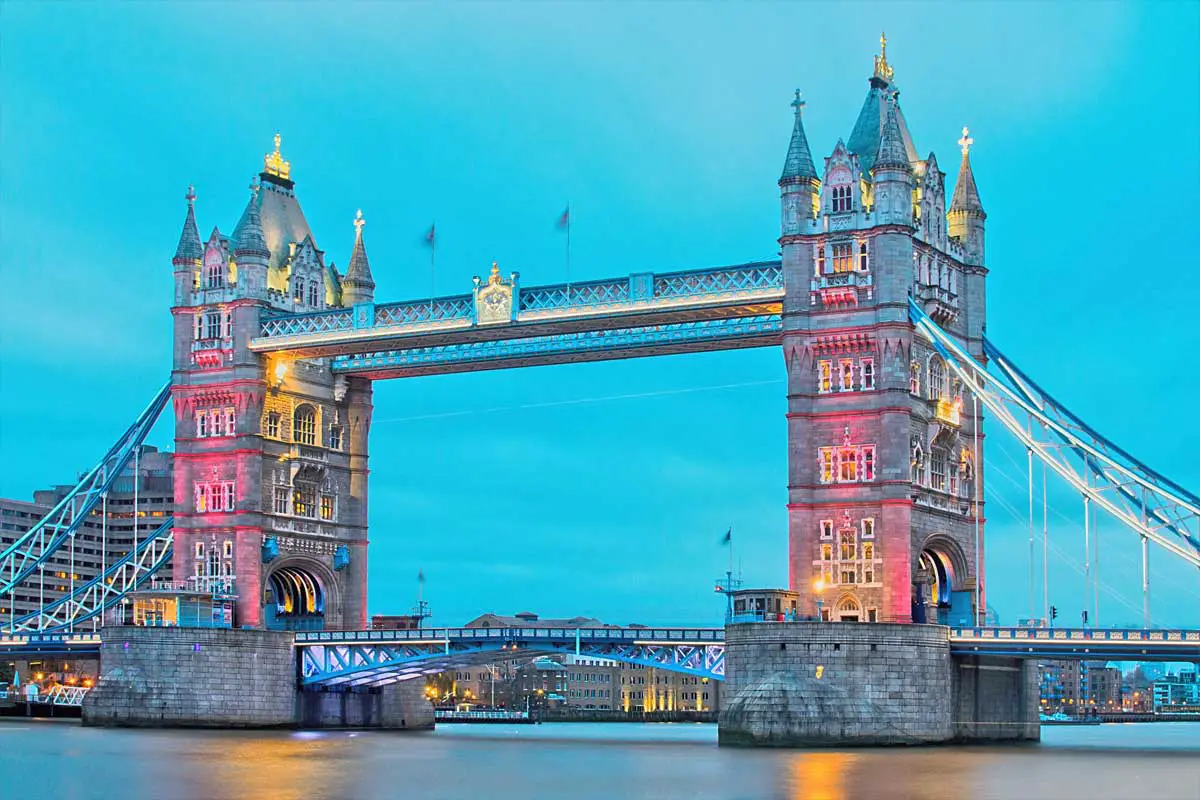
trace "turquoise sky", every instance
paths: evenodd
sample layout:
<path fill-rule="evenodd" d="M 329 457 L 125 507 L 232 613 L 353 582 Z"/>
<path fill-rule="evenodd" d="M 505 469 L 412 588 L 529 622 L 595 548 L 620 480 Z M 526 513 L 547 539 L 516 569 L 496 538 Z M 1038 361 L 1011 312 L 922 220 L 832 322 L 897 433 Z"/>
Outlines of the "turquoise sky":
<path fill-rule="evenodd" d="M 366 240 L 381 301 L 427 295 L 431 278 L 421 235 L 436 218 L 439 235 L 438 291 L 462 291 L 496 259 L 531 285 L 565 278 L 564 240 L 553 224 L 569 199 L 573 207 L 572 278 L 744 262 L 775 255 L 779 216 L 777 183 L 790 131 L 792 89 L 804 90 L 808 136 L 818 160 L 851 131 L 883 28 L 916 147 L 953 166 L 962 125 L 972 127 L 972 161 L 988 219 L 990 337 L 1081 416 L 1182 485 L 1198 489 L 1196 272 L 1200 240 L 1192 196 L 1200 182 L 1199 5 L 1192 3 L 679 4 L 5 3 L 0 11 L 0 495 L 26 498 L 36 487 L 65 482 L 97 459 L 169 374 L 171 257 L 184 215 L 186 185 L 195 183 L 200 231 L 231 231 L 276 129 L 318 244 L 344 269 L 353 243 L 353 212 L 364 209 Z M 596 615 L 613 622 L 713 622 L 722 610 L 711 583 L 727 562 L 718 537 L 732 524 L 736 557 L 750 585 L 786 583 L 784 376 L 780 353 L 768 349 L 379 383 L 371 457 L 371 612 L 406 612 L 423 567 L 437 623 L 458 623 L 482 611 Z M 988 539 L 990 600 L 1007 622 L 1028 614 L 1024 453 L 992 427 Z M 1101 623 L 1140 620 L 1136 538 L 1101 521 Z M 1081 501 L 1053 492 L 1052 598 L 1066 620 L 1078 620 L 1083 583 L 1071 564 L 1082 551 Z M 1197 573 L 1153 556 L 1155 621 L 1197 625 Z M 155 441 L 170 445 L 166 423 Z"/>

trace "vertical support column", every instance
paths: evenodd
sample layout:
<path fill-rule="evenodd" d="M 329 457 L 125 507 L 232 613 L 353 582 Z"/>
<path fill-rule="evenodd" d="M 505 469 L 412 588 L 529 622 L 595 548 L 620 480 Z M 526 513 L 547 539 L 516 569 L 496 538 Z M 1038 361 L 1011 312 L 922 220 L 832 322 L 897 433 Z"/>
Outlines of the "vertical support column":
<path fill-rule="evenodd" d="M 1029 615 L 1032 620 L 1035 616 L 1035 552 L 1034 519 L 1033 460 L 1033 454 L 1032 447 L 1027 446 L 1028 496 L 1029 563 Z M 1033 429 L 1032 422 L 1032 417 L 1030 413 L 1028 430 L 1031 438 Z"/>
<path fill-rule="evenodd" d="M 1086 611 L 1088 603 L 1088 596 L 1091 579 L 1091 570 L 1090 555 L 1091 551 L 1090 542 L 1090 519 L 1091 515 L 1090 510 L 1090 497 L 1085 495 L 1083 499 L 1084 514 L 1085 552 L 1084 574 L 1085 580 L 1083 602 L 1084 614 L 1086 619 Z M 1088 482 L 1090 486 L 1090 476 Z"/>
<path fill-rule="evenodd" d="M 972 393 L 974 423 L 973 428 L 973 448 L 976 461 L 974 475 L 974 525 L 975 619 L 976 626 L 986 624 L 986 612 L 982 605 L 983 601 L 982 576 L 982 545 L 980 523 L 982 494 L 981 479 L 983 459 L 979 444 L 980 419 L 978 394 Z"/>

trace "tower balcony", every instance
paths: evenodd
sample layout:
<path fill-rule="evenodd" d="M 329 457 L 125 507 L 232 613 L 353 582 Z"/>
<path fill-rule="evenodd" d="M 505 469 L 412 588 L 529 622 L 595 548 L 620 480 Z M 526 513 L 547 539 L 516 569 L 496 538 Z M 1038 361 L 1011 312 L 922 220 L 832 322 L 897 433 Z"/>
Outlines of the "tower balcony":
<path fill-rule="evenodd" d="M 192 360 L 195 365 L 201 367 L 219 367 L 232 358 L 234 347 L 232 338 L 211 338 L 195 340 L 191 344 Z"/>
<path fill-rule="evenodd" d="M 871 272 L 853 271 L 829 273 L 812 278 L 810 286 L 811 304 L 832 308 L 858 306 L 860 302 L 872 300 L 873 290 L 873 278 Z"/>
<path fill-rule="evenodd" d="M 936 322 L 943 325 L 955 319 L 959 312 L 959 298 L 957 293 L 947 288 L 936 285 L 921 285 L 917 291 L 917 297 L 924 309 Z"/>
<path fill-rule="evenodd" d="M 288 453 L 285 458 L 290 468 L 290 477 L 293 481 L 299 476 L 309 479 L 315 480 L 324 476 L 327 468 L 328 460 L 328 455 L 326 451 L 318 447 L 294 443 L 290 445 Z"/>
<path fill-rule="evenodd" d="M 957 427 L 961 426 L 961 410 L 962 402 L 960 398 L 953 399 L 939 398 L 935 404 L 935 416 L 938 421 L 950 426 Z"/>

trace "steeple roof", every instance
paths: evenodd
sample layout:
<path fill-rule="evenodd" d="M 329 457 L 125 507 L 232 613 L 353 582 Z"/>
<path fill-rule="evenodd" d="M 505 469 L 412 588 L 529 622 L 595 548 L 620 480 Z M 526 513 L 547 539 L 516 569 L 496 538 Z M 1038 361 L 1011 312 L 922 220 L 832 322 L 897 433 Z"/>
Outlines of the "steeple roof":
<path fill-rule="evenodd" d="M 258 197 L 261 190 L 260 184 L 256 181 L 251 184 L 251 197 L 236 228 L 233 239 L 235 257 L 240 257 L 252 255 L 266 259 L 270 256 L 263 230 L 258 204 Z"/>
<path fill-rule="evenodd" d="M 949 211 L 972 211 L 986 216 L 981 203 L 969 158 L 969 149 L 974 140 L 969 137 L 969 128 L 963 127 L 963 137 L 959 140 L 962 151 L 962 159 L 957 180 Z"/>
<path fill-rule="evenodd" d="M 889 168 L 902 169 L 911 172 L 912 166 L 902 138 L 897 117 L 897 111 L 894 105 L 889 103 L 873 164 L 873 170 Z"/>
<path fill-rule="evenodd" d="M 260 173 L 261 189 L 257 196 L 257 204 L 262 232 L 265 238 L 270 255 L 267 265 L 276 269 L 286 267 L 291 254 L 291 244 L 300 244 L 311 231 L 294 192 L 294 182 L 290 178 L 290 162 L 283 160 L 278 150 L 279 144 L 277 140 L 275 151 L 264 156 L 264 170 Z M 242 222 L 239 222 L 232 235 L 232 239 L 236 242 L 240 236 Z"/>
<path fill-rule="evenodd" d="M 193 187 L 189 185 L 186 197 L 188 206 L 184 224 L 173 261 L 175 264 L 196 262 L 202 258 L 203 248 L 198 232 L 198 228 L 194 214 L 194 202 L 196 198 Z"/>
<path fill-rule="evenodd" d="M 858 156 L 859 166 L 864 173 L 869 171 L 874 165 L 889 108 L 894 106 L 901 138 L 910 164 L 917 164 L 919 158 L 897 99 L 899 93 L 894 80 L 894 69 L 886 59 L 886 37 L 881 35 L 881 54 L 874 58 L 874 70 L 869 82 L 868 94 L 847 143 L 848 150 Z"/>
<path fill-rule="evenodd" d="M 797 88 L 792 105 L 795 109 L 795 122 L 783 171 L 780 181 L 790 181 L 800 179 L 818 179 L 811 153 L 802 122 L 802 109 L 805 104 L 801 97 L 801 92 Z"/>
<path fill-rule="evenodd" d="M 375 287 L 363 241 L 362 227 L 366 224 L 361 210 L 358 210 L 354 222 L 356 229 L 356 238 L 348 268 L 342 282 L 343 288 L 359 288 L 373 290 Z"/>

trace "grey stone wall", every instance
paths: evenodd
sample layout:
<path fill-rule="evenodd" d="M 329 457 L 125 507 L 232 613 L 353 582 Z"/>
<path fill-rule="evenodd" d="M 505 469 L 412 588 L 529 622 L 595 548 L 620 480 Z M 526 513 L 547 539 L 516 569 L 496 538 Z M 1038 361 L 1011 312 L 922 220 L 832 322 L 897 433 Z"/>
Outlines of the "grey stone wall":
<path fill-rule="evenodd" d="M 719 719 L 719 742 L 724 745 L 783 746 L 797 747 L 931 744 L 955 741 L 993 741 L 1038 739 L 1036 663 L 1009 659 L 954 659 L 950 654 L 947 627 L 931 625 L 846 623 L 754 623 L 730 625 L 726 627 L 726 676 L 723 706 Z"/>
<path fill-rule="evenodd" d="M 424 696 L 424 680 L 411 680 L 374 689 L 350 692 L 298 691 L 296 720 L 299 726 L 305 728 L 380 728 L 400 730 L 428 730 L 434 727 L 433 708 Z"/>
<path fill-rule="evenodd" d="M 100 678 L 83 703 L 84 725 L 152 727 L 213 727 L 226 728 L 291 726 L 294 722 L 296 667 L 291 633 L 283 632 L 217 629 L 105 627 L 100 663 Z"/>

